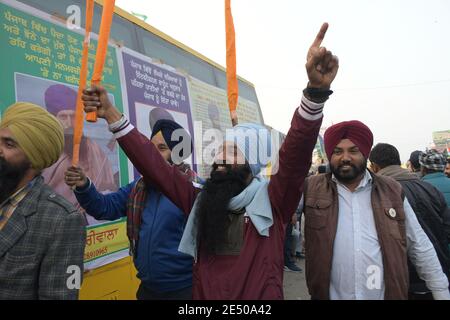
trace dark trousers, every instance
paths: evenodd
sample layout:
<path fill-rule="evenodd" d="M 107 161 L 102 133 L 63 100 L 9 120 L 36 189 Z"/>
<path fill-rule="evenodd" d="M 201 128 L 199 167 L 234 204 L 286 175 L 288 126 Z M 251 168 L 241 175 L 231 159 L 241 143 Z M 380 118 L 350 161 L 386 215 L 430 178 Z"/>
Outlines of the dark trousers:
<path fill-rule="evenodd" d="M 295 260 L 292 255 L 293 250 L 292 249 L 293 240 L 292 237 L 292 233 L 293 225 L 290 223 L 287 224 L 286 231 L 284 247 L 284 261 L 285 265 L 295 263 Z"/>
<path fill-rule="evenodd" d="M 187 288 L 175 291 L 165 292 L 156 292 L 151 290 L 147 288 L 141 283 L 137 292 L 136 296 L 138 300 L 192 300 L 192 287 Z"/>

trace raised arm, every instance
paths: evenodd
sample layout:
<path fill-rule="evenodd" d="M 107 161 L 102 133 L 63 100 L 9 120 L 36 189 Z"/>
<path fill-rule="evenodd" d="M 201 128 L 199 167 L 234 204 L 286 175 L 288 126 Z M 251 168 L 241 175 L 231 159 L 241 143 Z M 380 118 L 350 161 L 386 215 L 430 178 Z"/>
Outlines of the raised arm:
<path fill-rule="evenodd" d="M 96 111 L 99 118 L 104 118 L 110 126 L 110 129 L 113 133 L 119 144 L 135 167 L 142 175 L 147 183 L 158 189 L 165 195 L 178 207 L 188 215 L 192 207 L 197 193 L 196 188 L 186 175 L 183 175 L 176 167 L 171 165 L 164 160 L 157 149 L 149 139 L 140 133 L 124 117 L 109 101 L 106 90 L 101 87 L 94 86 L 84 91 L 82 98 L 85 108 L 85 112 Z"/>
<path fill-rule="evenodd" d="M 323 117 L 322 112 L 324 104 L 331 92 L 330 86 L 336 75 L 339 66 L 337 57 L 321 45 L 329 25 L 324 22 L 308 52 L 306 66 L 309 81 L 299 108 L 295 112 L 291 123 L 291 127 L 281 148 L 279 154 L 278 170 L 271 180 L 269 186 L 269 194 L 272 205 L 281 216 L 282 220 L 287 223 L 297 207 L 303 190 L 303 184 L 311 165 L 312 153 L 316 143 Z"/>

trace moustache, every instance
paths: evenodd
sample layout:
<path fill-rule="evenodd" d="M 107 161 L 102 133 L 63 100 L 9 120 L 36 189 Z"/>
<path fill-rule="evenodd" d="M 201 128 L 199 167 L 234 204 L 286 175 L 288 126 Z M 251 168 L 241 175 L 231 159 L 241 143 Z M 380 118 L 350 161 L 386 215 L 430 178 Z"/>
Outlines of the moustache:
<path fill-rule="evenodd" d="M 0 158 L 0 176 L 5 177 L 11 176 L 11 174 L 14 174 L 13 167 L 7 162 L 5 158 L 1 157 Z"/>

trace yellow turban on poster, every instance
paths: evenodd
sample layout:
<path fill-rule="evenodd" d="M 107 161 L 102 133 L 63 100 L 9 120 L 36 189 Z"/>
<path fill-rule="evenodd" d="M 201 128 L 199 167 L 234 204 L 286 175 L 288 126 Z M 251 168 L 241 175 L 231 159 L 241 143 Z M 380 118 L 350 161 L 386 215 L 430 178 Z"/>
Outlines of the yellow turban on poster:
<path fill-rule="evenodd" d="M 43 108 L 31 103 L 23 102 L 18 102 L 7 108 L 0 123 L 0 129 L 9 128 L 18 144 L 28 158 L 34 169 L 41 170 L 49 167 L 57 161 L 64 147 L 64 135 L 62 126 L 56 118 Z"/>

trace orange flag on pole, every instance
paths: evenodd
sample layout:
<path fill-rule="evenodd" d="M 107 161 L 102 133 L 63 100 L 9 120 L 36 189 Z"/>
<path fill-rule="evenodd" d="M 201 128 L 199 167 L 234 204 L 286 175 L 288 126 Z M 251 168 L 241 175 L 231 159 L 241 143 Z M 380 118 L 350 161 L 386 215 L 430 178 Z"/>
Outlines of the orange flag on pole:
<path fill-rule="evenodd" d="M 231 119 L 233 126 L 237 125 L 238 121 L 236 110 L 238 98 L 238 83 L 236 71 L 236 56 L 235 33 L 233 19 L 231 11 L 231 7 L 230 0 L 225 0 L 225 17 L 226 39 L 226 64 L 227 86 L 227 93 Z"/>
<path fill-rule="evenodd" d="M 96 60 L 94 65 L 94 69 L 91 81 L 91 85 L 99 85 L 101 82 L 103 71 L 103 69 L 106 58 L 107 53 L 109 36 L 113 19 L 114 11 L 115 0 L 103 0 L 103 6 L 102 17 L 100 26 L 98 43 L 97 47 L 96 56 Z M 95 112 L 91 112 L 86 115 L 86 120 L 92 122 L 97 122 L 97 115 Z"/>
<path fill-rule="evenodd" d="M 83 45 L 81 68 L 80 75 L 77 98 L 76 106 L 75 119 L 73 141 L 73 150 L 72 165 L 77 167 L 79 160 L 79 153 L 81 140 L 83 129 L 83 119 L 84 113 L 83 108 L 83 104 L 81 99 L 82 93 L 85 88 L 87 79 L 88 63 L 88 54 L 90 41 L 90 37 L 92 26 L 92 21 L 94 9 L 94 0 L 86 0 L 86 14 L 85 35 Z"/>

